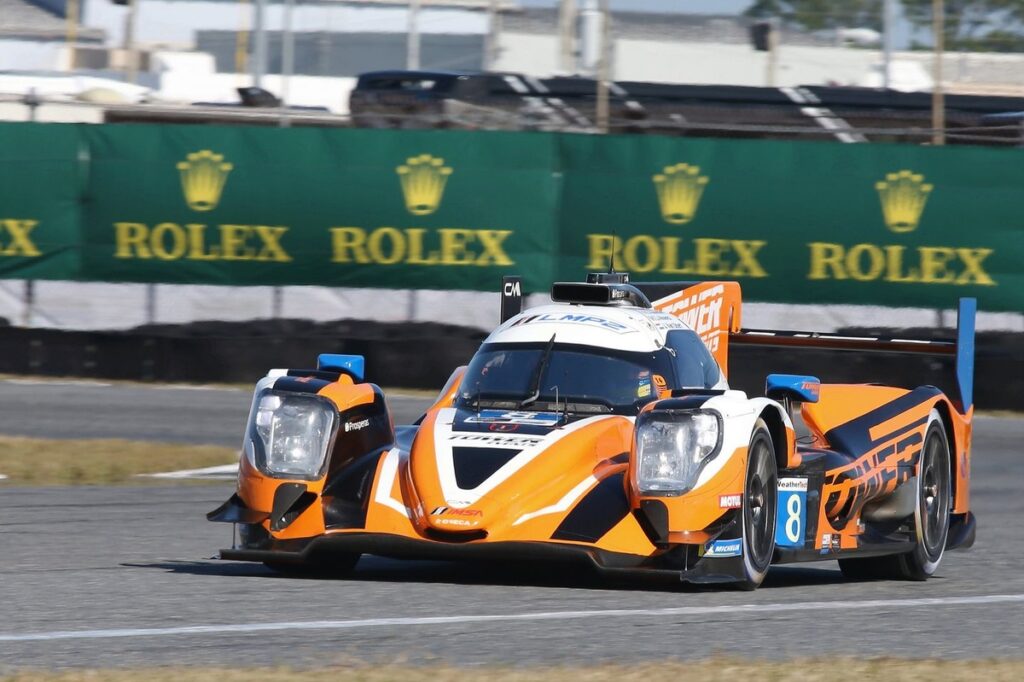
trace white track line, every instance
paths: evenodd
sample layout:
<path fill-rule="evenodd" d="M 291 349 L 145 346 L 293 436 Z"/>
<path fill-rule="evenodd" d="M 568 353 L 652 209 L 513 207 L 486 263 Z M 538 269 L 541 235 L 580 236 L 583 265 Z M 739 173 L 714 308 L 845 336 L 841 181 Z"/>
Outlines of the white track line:
<path fill-rule="evenodd" d="M 134 628 L 58 631 L 17 634 L 0 634 L 0 642 L 32 642 L 80 639 L 106 639 L 208 634 L 236 634 L 275 631 L 347 630 L 366 628 L 504 622 L 554 621 L 620 617 L 653 617 L 723 615 L 748 613 L 761 615 L 774 613 L 831 610 L 872 610 L 979 605 L 1006 603 L 1024 603 L 1024 594 L 1006 594 L 957 597 L 878 600 L 777 603 L 643 609 L 623 609 L 425 617 L 400 617 L 367 619 L 201 625 L 155 628 Z"/>
<path fill-rule="evenodd" d="M 232 479 L 237 477 L 239 468 L 239 463 L 233 463 L 231 464 L 214 466 L 203 468 L 154 473 L 144 474 L 136 474 L 137 477 L 157 478 L 164 479 Z"/>

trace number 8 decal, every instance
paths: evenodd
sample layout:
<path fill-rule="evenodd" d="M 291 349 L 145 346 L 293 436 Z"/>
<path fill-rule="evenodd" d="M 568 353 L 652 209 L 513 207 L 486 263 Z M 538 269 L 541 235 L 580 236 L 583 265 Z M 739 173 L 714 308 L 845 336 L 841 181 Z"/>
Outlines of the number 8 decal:
<path fill-rule="evenodd" d="M 779 480 L 776 531 L 776 544 L 781 547 L 800 548 L 805 546 L 806 526 L 806 512 L 807 478 L 782 478 Z"/>
<path fill-rule="evenodd" d="M 790 494 L 787 504 L 788 517 L 785 526 L 785 532 L 787 539 L 794 543 L 800 540 L 802 535 L 802 521 L 801 517 L 802 507 L 801 501 L 799 495 L 795 494 Z"/>

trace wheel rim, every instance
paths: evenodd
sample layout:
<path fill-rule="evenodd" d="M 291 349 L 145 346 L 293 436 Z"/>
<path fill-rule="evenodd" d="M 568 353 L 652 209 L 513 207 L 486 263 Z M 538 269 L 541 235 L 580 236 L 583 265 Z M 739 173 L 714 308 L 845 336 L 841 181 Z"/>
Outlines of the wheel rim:
<path fill-rule="evenodd" d="M 746 503 L 744 507 L 744 519 L 747 541 L 747 548 L 752 562 L 759 570 L 767 567 L 771 559 L 775 518 L 775 508 L 777 493 L 777 482 L 775 473 L 772 469 L 767 446 L 762 440 L 757 440 L 752 449 L 747 488 Z"/>
<path fill-rule="evenodd" d="M 926 443 L 921 470 L 921 541 L 928 556 L 933 559 L 941 555 L 945 541 L 946 521 L 949 515 L 949 467 L 945 457 L 946 451 L 940 435 L 932 433 Z"/>

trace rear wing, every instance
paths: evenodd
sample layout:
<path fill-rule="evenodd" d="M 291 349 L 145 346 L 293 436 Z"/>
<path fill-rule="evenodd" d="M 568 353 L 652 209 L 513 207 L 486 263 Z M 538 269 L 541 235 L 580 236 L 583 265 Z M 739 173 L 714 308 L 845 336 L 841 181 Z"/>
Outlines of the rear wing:
<path fill-rule="evenodd" d="M 959 411 L 965 414 L 973 407 L 973 386 L 977 303 L 975 298 L 960 298 L 958 306 L 957 330 L 955 339 L 932 340 L 885 337 L 851 336 L 829 333 L 749 329 L 740 329 L 729 334 L 729 342 L 737 345 L 782 347 L 865 352 L 874 353 L 899 353 L 941 356 L 953 356 L 955 360 L 955 383 L 957 395 L 953 397 Z"/>

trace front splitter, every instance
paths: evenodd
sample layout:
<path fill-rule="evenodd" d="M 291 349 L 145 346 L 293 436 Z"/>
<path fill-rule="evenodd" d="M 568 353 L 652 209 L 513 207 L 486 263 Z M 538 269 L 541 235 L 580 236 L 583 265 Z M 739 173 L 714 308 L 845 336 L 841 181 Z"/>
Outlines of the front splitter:
<path fill-rule="evenodd" d="M 740 579 L 742 568 L 741 558 L 704 557 L 688 568 L 673 567 L 665 552 L 647 556 L 612 552 L 588 545 L 553 542 L 493 542 L 449 543 L 376 533 L 343 533 L 277 543 L 267 548 L 223 549 L 220 553 L 221 559 L 299 565 L 315 563 L 329 563 L 331 555 L 369 554 L 400 559 L 456 561 L 527 562 L 583 565 L 605 575 L 659 575 L 689 582 L 702 583 L 732 582 Z"/>

